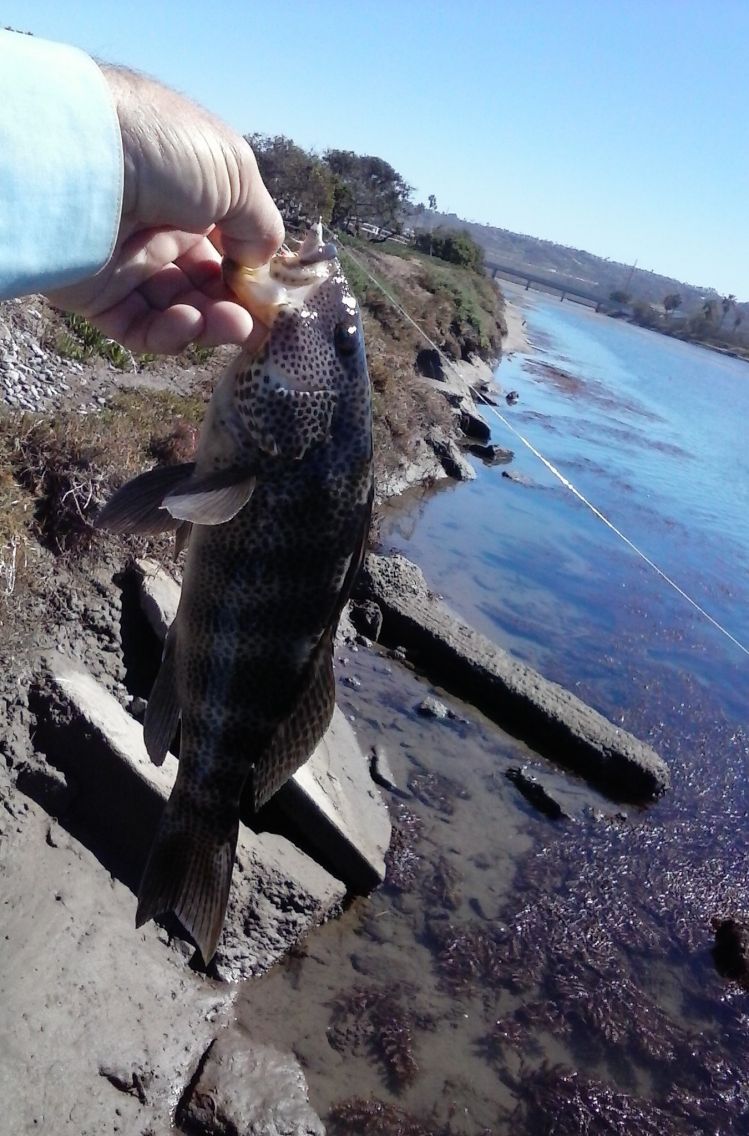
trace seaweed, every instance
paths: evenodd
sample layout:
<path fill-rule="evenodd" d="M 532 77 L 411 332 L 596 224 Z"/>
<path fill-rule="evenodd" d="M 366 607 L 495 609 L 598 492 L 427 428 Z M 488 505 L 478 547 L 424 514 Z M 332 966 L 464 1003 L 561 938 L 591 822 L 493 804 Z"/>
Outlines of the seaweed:
<path fill-rule="evenodd" d="M 583 1079 L 578 1072 L 559 1066 L 544 1065 L 534 1071 L 525 1070 L 514 1083 L 521 1100 L 515 1124 L 522 1117 L 525 1131 L 551 1133 L 555 1136 L 618 1136 L 684 1136 L 683 1124 L 651 1101 L 615 1091 L 601 1082 Z"/>
<path fill-rule="evenodd" d="M 423 821 L 402 803 L 398 803 L 393 809 L 391 842 L 386 856 L 386 883 L 395 890 L 403 892 L 409 891 L 414 887 L 422 867 L 422 861 L 415 849 L 423 833 Z"/>
<path fill-rule="evenodd" d="M 350 1098 L 333 1106 L 329 1114 L 330 1130 L 333 1136 L 401 1136 L 442 1136 L 442 1131 L 432 1126 L 427 1126 L 410 1114 L 399 1108 L 377 1099 Z"/>
<path fill-rule="evenodd" d="M 498 987 L 507 970 L 506 938 L 502 928 L 494 928 L 475 922 L 457 924 L 447 923 L 442 925 L 432 921 L 429 928 L 436 941 L 435 957 L 444 987 L 452 992 L 469 989 L 479 986 L 484 990 Z"/>
<path fill-rule="evenodd" d="M 455 867 L 451 865 L 443 855 L 439 855 L 425 877 L 422 890 L 423 897 L 445 910 L 457 910 L 461 903 L 459 887 L 462 877 Z"/>
<path fill-rule="evenodd" d="M 328 1031 L 328 1038 L 331 1045 L 340 1052 L 374 1055 L 382 1066 L 389 1086 L 398 1093 L 418 1076 L 419 1066 L 416 1057 L 415 1031 L 434 1028 L 434 1019 L 427 1013 L 421 1013 L 413 1004 L 415 990 L 408 984 L 399 984 L 392 987 L 356 987 L 335 1001 Z M 408 998 L 409 1005 L 405 1008 L 400 1001 Z"/>

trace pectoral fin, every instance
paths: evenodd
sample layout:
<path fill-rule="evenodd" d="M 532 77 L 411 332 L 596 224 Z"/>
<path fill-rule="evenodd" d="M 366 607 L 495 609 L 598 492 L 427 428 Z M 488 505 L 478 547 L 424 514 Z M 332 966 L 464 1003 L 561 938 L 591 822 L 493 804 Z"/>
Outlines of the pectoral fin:
<path fill-rule="evenodd" d="M 230 469 L 192 478 L 179 486 L 163 499 L 163 507 L 175 522 L 189 522 L 202 525 L 217 525 L 232 519 L 249 501 L 256 483 L 256 478 L 246 470 Z"/>
<path fill-rule="evenodd" d="M 119 489 L 100 511 L 94 523 L 95 527 L 115 533 L 133 533 L 141 535 L 154 535 L 177 528 L 179 521 L 162 507 L 165 498 L 190 481 L 195 469 L 195 463 L 186 463 L 178 465 L 157 467 L 138 476 Z"/>

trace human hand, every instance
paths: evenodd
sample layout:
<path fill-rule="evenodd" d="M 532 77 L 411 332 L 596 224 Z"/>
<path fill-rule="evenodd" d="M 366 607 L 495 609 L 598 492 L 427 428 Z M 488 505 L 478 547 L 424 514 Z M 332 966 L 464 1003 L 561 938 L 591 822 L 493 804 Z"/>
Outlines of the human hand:
<path fill-rule="evenodd" d="M 193 342 L 206 346 L 244 342 L 252 330 L 252 318 L 223 283 L 221 272 L 222 253 L 251 268 L 267 261 L 283 241 L 283 222 L 262 181 L 249 144 L 226 125 L 179 94 L 143 76 L 122 69 L 102 67 L 112 89 L 121 128 L 124 159 L 123 209 L 116 245 L 109 263 L 93 278 L 49 294 L 52 303 L 83 315 L 106 335 L 137 352 L 177 353 Z"/>

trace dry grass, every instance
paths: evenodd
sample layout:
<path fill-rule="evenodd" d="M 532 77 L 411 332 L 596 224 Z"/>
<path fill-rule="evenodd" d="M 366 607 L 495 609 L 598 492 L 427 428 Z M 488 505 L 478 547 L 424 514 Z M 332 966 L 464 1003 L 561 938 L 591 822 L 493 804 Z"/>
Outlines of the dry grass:
<path fill-rule="evenodd" d="M 9 411 L 0 414 L 0 592 L 9 597 L 21 579 L 26 551 L 38 543 L 56 555 L 82 553 L 89 549 L 94 535 L 92 518 L 112 489 L 154 462 L 188 460 L 205 408 L 201 399 L 178 397 L 165 392 L 133 392 L 118 393 L 109 408 L 97 415 L 83 416 L 70 412 L 46 416 Z"/>

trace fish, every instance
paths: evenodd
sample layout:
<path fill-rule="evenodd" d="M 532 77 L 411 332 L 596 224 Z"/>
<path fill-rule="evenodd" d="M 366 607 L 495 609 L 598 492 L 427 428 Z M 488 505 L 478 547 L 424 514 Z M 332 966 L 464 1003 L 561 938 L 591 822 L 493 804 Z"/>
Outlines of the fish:
<path fill-rule="evenodd" d="M 320 225 L 314 225 L 295 252 L 284 246 L 268 265 L 253 270 L 225 260 L 224 279 L 255 319 L 255 332 L 215 386 L 201 430 L 194 462 L 149 470 L 118 490 L 98 515 L 96 526 L 110 531 L 150 534 L 172 530 L 187 549 L 179 607 L 168 633 L 144 721 L 144 739 L 151 761 L 161 765 L 180 725 L 179 770 L 149 854 L 138 893 L 136 926 L 171 911 L 194 940 L 206 966 L 214 955 L 225 920 L 241 809 L 260 810 L 310 755 L 328 727 L 334 708 L 333 644 L 336 627 L 362 561 L 369 528 L 374 490 L 371 393 L 360 313 L 332 243 L 325 243 Z"/>

